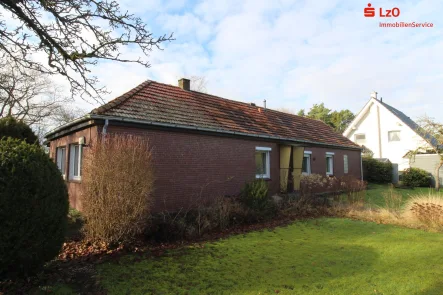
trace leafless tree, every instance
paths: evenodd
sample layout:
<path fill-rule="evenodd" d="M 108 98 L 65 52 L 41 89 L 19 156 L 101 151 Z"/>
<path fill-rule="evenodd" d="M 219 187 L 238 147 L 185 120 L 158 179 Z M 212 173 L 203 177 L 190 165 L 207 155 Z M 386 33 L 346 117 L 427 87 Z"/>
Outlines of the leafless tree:
<path fill-rule="evenodd" d="M 79 107 L 70 105 L 66 105 L 62 107 L 56 113 L 51 116 L 51 123 L 53 123 L 53 126 L 58 126 L 66 124 L 72 121 L 81 117 L 86 114 L 85 110 Z"/>
<path fill-rule="evenodd" d="M 57 74 L 65 77 L 70 84 L 70 89 L 73 97 L 77 96 L 86 99 L 90 97 L 97 101 L 101 102 L 100 96 L 107 92 L 105 88 L 99 86 L 97 78 L 91 75 L 91 70 L 98 62 L 103 60 L 112 61 L 137 63 L 147 67 L 151 66 L 146 58 L 153 48 L 160 48 L 160 44 L 169 41 L 174 40 L 172 35 L 162 35 L 155 37 L 147 28 L 142 19 L 120 9 L 118 1 L 104 0 L 2 0 L 0 4 L 0 58 L 10 58 L 12 67 L 25 71 L 29 69 L 49 74 Z M 133 57 L 125 55 L 122 50 L 124 46 L 131 48 L 139 48 L 141 57 Z M 42 54 L 48 59 L 44 62 L 38 61 L 37 57 Z"/>
<path fill-rule="evenodd" d="M 436 120 L 427 116 L 424 116 L 418 120 L 419 127 L 417 131 L 425 140 L 425 144 L 419 147 L 415 150 L 410 153 L 410 158 L 413 159 L 417 154 L 426 153 L 430 153 L 438 155 L 439 159 L 435 172 L 435 189 L 438 191 L 440 188 L 440 168 L 443 167 L 443 124 L 435 121 Z"/>
<path fill-rule="evenodd" d="M 191 79 L 191 90 L 198 91 L 198 92 L 207 93 L 207 85 L 208 81 L 207 81 L 206 77 L 202 76 L 191 76 L 190 81 Z"/>
<path fill-rule="evenodd" d="M 14 117 L 19 120 L 23 121 L 29 125 L 33 125 L 57 113 L 57 111 L 70 99 L 61 95 L 62 89 L 51 81 L 47 75 L 34 70 L 29 70 L 23 73 L 15 68 L 10 66 L 5 66 L 0 69 L 0 117 L 4 117 L 9 115 Z"/>

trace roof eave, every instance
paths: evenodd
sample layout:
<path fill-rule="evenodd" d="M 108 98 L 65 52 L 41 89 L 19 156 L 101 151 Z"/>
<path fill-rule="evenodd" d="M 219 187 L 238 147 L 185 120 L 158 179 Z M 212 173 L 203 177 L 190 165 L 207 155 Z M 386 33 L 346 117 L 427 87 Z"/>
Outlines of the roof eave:
<path fill-rule="evenodd" d="M 60 126 L 54 129 L 53 129 L 47 133 L 46 133 L 44 137 L 47 138 L 48 138 L 57 133 L 58 133 L 63 130 L 78 124 L 89 120 L 92 119 L 91 114 L 86 114 L 85 116 L 81 117 L 70 122 L 66 124 Z"/>
<path fill-rule="evenodd" d="M 357 125 L 362 119 L 367 112 L 367 111 L 372 104 L 370 103 L 376 99 L 370 98 L 364 106 L 355 117 L 354 119 L 348 126 L 343 133 L 343 136 L 348 137 L 350 134 L 352 130 L 353 126 Z"/>
<path fill-rule="evenodd" d="M 180 129 L 201 131 L 208 132 L 228 134 L 232 135 L 243 136 L 266 139 L 304 144 L 323 146 L 334 147 L 343 149 L 356 150 L 362 150 L 362 147 L 357 147 L 347 146 L 335 144 L 327 144 L 323 143 L 290 138 L 266 135 L 245 133 L 241 132 L 237 132 L 220 129 L 209 128 L 205 127 L 190 126 L 178 124 L 165 123 L 150 121 L 128 118 L 123 117 L 102 115 L 90 114 L 89 118 L 92 119 L 102 120 L 107 119 L 111 121 L 113 120 L 116 121 L 132 123 L 162 127 L 175 128 Z"/>

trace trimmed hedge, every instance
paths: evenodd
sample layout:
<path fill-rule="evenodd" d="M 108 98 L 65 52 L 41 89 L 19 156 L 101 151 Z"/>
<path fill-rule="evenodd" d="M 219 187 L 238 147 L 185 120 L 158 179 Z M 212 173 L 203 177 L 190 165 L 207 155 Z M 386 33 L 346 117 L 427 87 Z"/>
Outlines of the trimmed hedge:
<path fill-rule="evenodd" d="M 23 122 L 17 120 L 11 116 L 8 116 L 0 119 L 0 139 L 5 138 L 15 138 L 23 140 L 30 144 L 39 144 L 38 137 L 37 137 L 29 126 Z"/>
<path fill-rule="evenodd" d="M 364 157 L 362 158 L 363 170 L 363 176 L 364 180 L 368 182 L 379 183 L 392 183 L 392 176 L 393 168 L 391 162 L 381 162 L 373 158 Z"/>
<path fill-rule="evenodd" d="M 44 264 L 54 258 L 59 252 L 64 241 L 68 209 L 68 195 L 66 187 L 61 175 L 55 164 L 38 145 L 30 145 L 18 139 L 0 139 L 0 259 L 0 279 L 34 274 L 39 271 Z"/>
<path fill-rule="evenodd" d="M 430 187 L 431 185 L 431 174 L 428 172 L 422 169 L 416 168 L 407 168 L 402 175 L 402 179 L 403 185 L 411 187 Z"/>

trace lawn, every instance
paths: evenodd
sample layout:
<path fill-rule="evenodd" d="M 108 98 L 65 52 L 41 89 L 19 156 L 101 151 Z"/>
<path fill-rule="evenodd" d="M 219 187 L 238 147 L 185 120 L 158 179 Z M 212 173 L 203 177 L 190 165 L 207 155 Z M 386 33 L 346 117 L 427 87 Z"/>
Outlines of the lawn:
<path fill-rule="evenodd" d="M 368 188 L 366 191 L 366 200 L 367 204 L 372 205 L 384 207 L 385 206 L 385 202 L 383 197 L 383 193 L 387 193 L 389 190 L 389 185 L 385 184 L 374 184 L 370 183 L 372 184 L 368 184 Z M 415 188 L 411 189 L 403 188 L 395 188 L 394 191 L 400 193 L 402 196 L 403 204 L 410 198 L 417 195 L 424 194 L 428 195 L 429 193 L 434 194 L 438 194 L 443 197 L 443 190 L 437 193 L 434 189 L 428 188 Z"/>
<path fill-rule="evenodd" d="M 345 219 L 324 218 L 308 221 L 298 221 L 286 227 L 234 236 L 216 242 L 206 243 L 199 247 L 188 247 L 178 250 L 171 250 L 158 257 L 147 253 L 138 255 L 134 254 L 126 256 L 115 262 L 108 262 L 98 266 L 100 281 L 110 294 L 308 294 L 440 294 L 443 289 L 443 252 L 441 248 L 443 238 L 441 234 Z"/>

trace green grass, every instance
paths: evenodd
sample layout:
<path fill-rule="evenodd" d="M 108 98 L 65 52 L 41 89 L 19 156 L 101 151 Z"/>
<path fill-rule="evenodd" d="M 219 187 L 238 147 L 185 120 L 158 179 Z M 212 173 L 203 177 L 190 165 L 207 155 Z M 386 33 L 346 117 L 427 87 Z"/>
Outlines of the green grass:
<path fill-rule="evenodd" d="M 50 294 L 69 295 L 74 295 L 76 294 L 70 286 L 63 284 L 59 283 L 61 284 L 56 284 L 52 286 L 41 286 L 32 291 L 31 290 L 31 294 L 37 295 Z"/>
<path fill-rule="evenodd" d="M 187 248 L 169 251 L 159 257 L 148 255 L 129 255 L 122 258 L 117 262 L 109 262 L 98 266 L 102 284 L 111 294 L 306 294 L 440 294 L 443 289 L 443 252 L 441 248 L 443 241 L 443 235 L 416 230 L 343 219 L 324 219 L 296 222 L 289 226 L 261 232 L 252 232 L 245 235 L 239 235 L 213 243 L 206 243 L 203 248 Z"/>
<path fill-rule="evenodd" d="M 376 206 L 385 207 L 385 202 L 382 194 L 389 191 L 389 184 L 369 184 L 366 193 L 366 200 L 367 204 Z M 437 193 L 434 189 L 428 188 L 416 188 L 412 189 L 400 188 L 395 188 L 394 190 L 402 195 L 402 199 L 404 204 L 409 198 L 422 194 L 438 194 L 443 197 L 443 190 Z"/>

